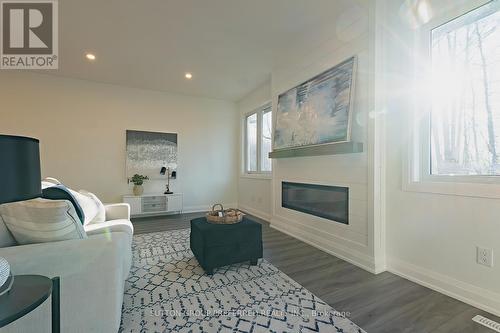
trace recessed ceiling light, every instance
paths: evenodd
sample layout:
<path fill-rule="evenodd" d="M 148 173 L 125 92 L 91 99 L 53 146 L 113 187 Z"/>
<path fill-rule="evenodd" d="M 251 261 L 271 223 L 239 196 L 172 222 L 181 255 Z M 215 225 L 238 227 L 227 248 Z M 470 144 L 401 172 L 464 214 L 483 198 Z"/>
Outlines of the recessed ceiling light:
<path fill-rule="evenodd" d="M 192 79 L 193 75 L 192 74 L 188 72 L 189 73 L 185 73 L 185 78 L 188 79 Z"/>
<path fill-rule="evenodd" d="M 85 57 L 89 60 L 93 61 L 94 59 L 95 61 L 96 57 L 94 54 L 90 53 L 86 53 Z"/>

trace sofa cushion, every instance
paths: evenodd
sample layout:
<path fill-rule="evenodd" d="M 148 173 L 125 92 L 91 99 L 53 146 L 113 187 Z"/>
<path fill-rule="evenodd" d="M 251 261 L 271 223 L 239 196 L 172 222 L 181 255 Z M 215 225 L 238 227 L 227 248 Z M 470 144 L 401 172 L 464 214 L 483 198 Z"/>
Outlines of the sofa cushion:
<path fill-rule="evenodd" d="M 100 223 L 105 222 L 106 218 L 106 211 L 105 207 L 99 198 L 94 194 L 90 192 L 84 190 L 80 190 L 79 193 L 91 199 L 94 205 L 95 211 L 95 215 L 93 219 L 89 221 L 87 221 L 87 215 L 91 215 L 86 212 L 85 213 L 86 217 L 84 225 L 95 223 Z"/>
<path fill-rule="evenodd" d="M 66 200 L 72 203 L 76 212 L 76 213 L 80 220 L 82 224 L 85 222 L 85 215 L 84 211 L 79 202 L 74 195 L 76 192 L 70 190 L 63 185 L 55 185 L 42 189 L 42 196 L 44 199 L 57 200 Z"/>
<path fill-rule="evenodd" d="M 7 228 L 1 216 L 0 217 L 0 248 L 13 246 L 17 245 L 17 243 L 11 233 Z"/>
<path fill-rule="evenodd" d="M 93 223 L 85 226 L 84 229 L 88 235 L 92 235 L 113 232 L 123 232 L 133 236 L 133 231 L 134 229 L 131 221 L 124 219 L 119 219 L 117 220 L 112 220 L 101 223 Z"/>
<path fill-rule="evenodd" d="M 73 204 L 66 200 L 50 200 L 38 198 L 30 200 L 10 203 L 0 205 L 0 215 L 3 219 L 7 227 L 19 245 L 27 244 L 49 242 L 73 239 L 82 239 L 87 238 L 86 234 L 76 213 Z"/>

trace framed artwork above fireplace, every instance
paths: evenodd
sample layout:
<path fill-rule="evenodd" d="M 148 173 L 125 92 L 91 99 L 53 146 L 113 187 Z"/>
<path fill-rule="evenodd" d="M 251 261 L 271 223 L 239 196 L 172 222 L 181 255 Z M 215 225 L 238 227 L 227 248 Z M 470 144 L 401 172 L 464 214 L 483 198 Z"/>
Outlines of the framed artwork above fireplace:
<path fill-rule="evenodd" d="M 351 123 L 357 63 L 357 57 L 353 56 L 332 68 L 293 88 L 279 95 L 276 117 L 273 147 L 274 151 L 337 143 L 349 142 L 351 137 Z"/>

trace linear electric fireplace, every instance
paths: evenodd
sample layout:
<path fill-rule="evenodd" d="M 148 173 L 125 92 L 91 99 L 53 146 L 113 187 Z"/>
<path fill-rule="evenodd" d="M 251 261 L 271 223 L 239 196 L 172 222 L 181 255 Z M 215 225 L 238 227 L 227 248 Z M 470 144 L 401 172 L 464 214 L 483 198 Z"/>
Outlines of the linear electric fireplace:
<path fill-rule="evenodd" d="M 282 182 L 282 207 L 291 209 L 328 219 L 344 224 L 348 224 L 348 206 L 349 188 L 345 187 L 319 185 L 288 182 Z"/>

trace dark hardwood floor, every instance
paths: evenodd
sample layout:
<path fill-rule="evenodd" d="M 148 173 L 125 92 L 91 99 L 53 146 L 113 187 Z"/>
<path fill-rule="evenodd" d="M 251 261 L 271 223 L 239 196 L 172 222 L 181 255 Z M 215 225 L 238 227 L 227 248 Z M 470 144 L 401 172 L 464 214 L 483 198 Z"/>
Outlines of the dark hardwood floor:
<path fill-rule="evenodd" d="M 324 252 L 270 227 L 266 221 L 251 217 L 263 225 L 264 258 L 337 310 L 350 313 L 350 319 L 369 333 L 382 332 L 409 332 L 472 333 L 477 332 L 492 333 L 493 331 L 473 322 L 471 317 L 480 314 L 500 323 L 499 318 L 454 299 L 404 279 L 388 272 L 374 275 L 347 262 Z M 188 228 L 190 220 L 204 214 L 195 213 L 189 214 L 133 219 L 136 234 Z"/>

